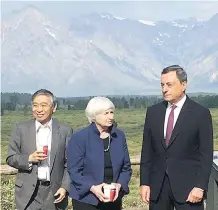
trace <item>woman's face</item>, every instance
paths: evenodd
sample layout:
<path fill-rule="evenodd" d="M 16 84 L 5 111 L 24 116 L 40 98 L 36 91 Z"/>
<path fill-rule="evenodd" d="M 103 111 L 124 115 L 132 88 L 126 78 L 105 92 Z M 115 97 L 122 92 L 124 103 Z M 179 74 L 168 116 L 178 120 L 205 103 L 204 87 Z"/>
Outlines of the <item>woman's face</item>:
<path fill-rule="evenodd" d="M 100 125 L 102 127 L 109 127 L 113 124 L 114 118 L 114 111 L 113 109 L 109 109 L 97 115 L 95 119 L 96 124 Z"/>

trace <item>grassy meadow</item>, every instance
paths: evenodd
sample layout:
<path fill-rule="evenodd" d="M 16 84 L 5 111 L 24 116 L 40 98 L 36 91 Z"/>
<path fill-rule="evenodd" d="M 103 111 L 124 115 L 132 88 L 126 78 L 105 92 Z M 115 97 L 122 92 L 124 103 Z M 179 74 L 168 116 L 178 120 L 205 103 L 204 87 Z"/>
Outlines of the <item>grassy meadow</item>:
<path fill-rule="evenodd" d="M 142 109 L 136 109 L 132 110 L 126 109 L 121 110 L 116 110 L 115 117 L 118 124 L 118 127 L 124 131 L 126 135 L 130 156 L 139 156 L 141 148 L 143 127 L 145 115 L 146 110 Z M 5 158 L 7 153 L 8 141 L 10 137 L 12 127 L 14 123 L 29 119 L 31 119 L 31 113 L 15 112 L 5 112 L 5 115 L 1 117 L 1 160 L 2 164 L 5 164 Z M 1 204 L 2 210 L 15 210 L 14 197 L 14 186 L 15 176 L 9 175 L 1 175 Z M 73 127 L 74 131 L 76 131 L 88 125 L 88 122 L 85 116 L 84 111 L 70 111 L 58 110 L 54 117 L 61 121 L 66 123 Z M 124 198 L 123 207 L 133 207 L 146 206 L 140 201 L 139 194 L 139 166 L 133 166 L 133 175 L 130 184 L 130 194 Z M 214 146 L 217 151 L 218 149 L 218 109 L 211 109 L 211 113 L 213 118 L 214 134 Z M 71 209 L 71 205 L 69 205 L 69 209 Z"/>

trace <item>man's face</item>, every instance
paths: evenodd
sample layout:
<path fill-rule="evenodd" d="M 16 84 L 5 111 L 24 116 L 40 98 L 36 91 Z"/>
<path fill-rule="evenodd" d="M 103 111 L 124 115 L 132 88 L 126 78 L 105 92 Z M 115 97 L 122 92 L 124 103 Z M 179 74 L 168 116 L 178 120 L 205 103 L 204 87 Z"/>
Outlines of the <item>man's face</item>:
<path fill-rule="evenodd" d="M 187 83 L 185 82 L 180 82 L 179 79 L 178 79 L 175 71 L 173 71 L 166 74 L 162 74 L 161 77 L 161 81 L 162 93 L 165 100 L 171 103 L 175 103 L 179 101 L 184 95 L 185 94 L 184 92 L 186 89 Z"/>
<path fill-rule="evenodd" d="M 43 124 L 47 123 L 51 119 L 52 115 L 56 110 L 56 108 L 51 102 L 51 97 L 46 95 L 39 95 L 35 97 L 32 103 L 32 111 L 34 118 L 38 121 Z"/>

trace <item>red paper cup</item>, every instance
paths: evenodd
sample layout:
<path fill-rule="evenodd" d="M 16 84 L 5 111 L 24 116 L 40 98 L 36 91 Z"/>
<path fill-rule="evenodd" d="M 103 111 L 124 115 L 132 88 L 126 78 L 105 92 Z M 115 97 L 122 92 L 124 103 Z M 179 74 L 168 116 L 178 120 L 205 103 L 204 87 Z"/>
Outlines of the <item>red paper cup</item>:
<path fill-rule="evenodd" d="M 110 201 L 113 201 L 115 197 L 116 191 L 115 187 L 114 189 L 110 189 Z"/>
<path fill-rule="evenodd" d="M 105 201 L 106 202 L 112 202 L 114 199 L 116 193 L 116 189 L 114 185 L 110 184 L 112 185 L 106 185 L 103 187 L 104 191 L 104 193 L 107 198 Z"/>
<path fill-rule="evenodd" d="M 45 145 L 43 147 L 43 154 L 47 156 L 48 152 L 48 147 L 49 146 Z"/>

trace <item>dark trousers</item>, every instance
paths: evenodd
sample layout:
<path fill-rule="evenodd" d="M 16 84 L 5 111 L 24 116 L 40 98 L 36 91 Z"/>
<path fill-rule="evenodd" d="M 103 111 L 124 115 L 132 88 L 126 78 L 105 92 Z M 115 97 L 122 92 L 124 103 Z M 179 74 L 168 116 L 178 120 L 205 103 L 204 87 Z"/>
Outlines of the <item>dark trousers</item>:
<path fill-rule="evenodd" d="M 151 199 L 149 206 L 149 210 L 174 210 L 174 206 L 176 209 L 177 210 L 204 210 L 204 206 L 203 201 L 198 203 L 178 203 L 175 199 L 172 192 L 169 179 L 167 175 L 165 175 L 165 176 L 160 194 L 157 201 L 152 201 Z"/>
<path fill-rule="evenodd" d="M 73 206 L 73 210 L 121 210 L 122 208 L 122 202 L 121 200 L 117 200 L 114 202 L 104 203 L 100 203 L 96 206 L 89 204 L 81 202 L 76 200 L 72 200 Z"/>

